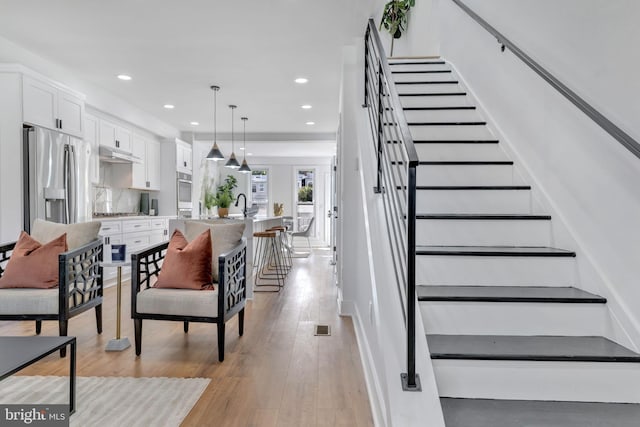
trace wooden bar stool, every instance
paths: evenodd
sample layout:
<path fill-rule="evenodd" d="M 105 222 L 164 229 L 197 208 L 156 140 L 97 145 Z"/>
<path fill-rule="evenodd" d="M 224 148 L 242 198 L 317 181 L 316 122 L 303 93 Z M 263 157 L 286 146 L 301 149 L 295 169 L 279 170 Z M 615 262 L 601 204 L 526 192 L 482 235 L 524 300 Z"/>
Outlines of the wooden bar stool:
<path fill-rule="evenodd" d="M 256 243 L 256 250 L 254 256 L 255 280 L 254 284 L 255 292 L 279 292 L 284 285 L 284 281 L 286 274 L 283 258 L 278 247 L 278 234 L 274 231 L 264 231 L 262 232 L 254 232 L 253 236 Z M 268 280 L 277 282 L 275 283 L 264 283 Z M 268 288 L 264 290 L 258 288 L 262 287 Z"/>

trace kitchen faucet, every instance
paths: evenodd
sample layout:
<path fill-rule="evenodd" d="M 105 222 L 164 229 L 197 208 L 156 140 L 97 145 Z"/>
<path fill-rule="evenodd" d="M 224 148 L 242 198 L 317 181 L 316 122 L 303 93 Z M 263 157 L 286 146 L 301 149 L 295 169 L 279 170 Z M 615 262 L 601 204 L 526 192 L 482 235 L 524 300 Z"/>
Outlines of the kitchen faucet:
<path fill-rule="evenodd" d="M 240 198 L 241 195 L 244 199 L 244 204 L 243 215 L 246 219 L 247 215 L 247 199 L 245 194 L 244 193 L 240 193 L 237 197 L 235 204 L 236 207 L 238 207 Z"/>

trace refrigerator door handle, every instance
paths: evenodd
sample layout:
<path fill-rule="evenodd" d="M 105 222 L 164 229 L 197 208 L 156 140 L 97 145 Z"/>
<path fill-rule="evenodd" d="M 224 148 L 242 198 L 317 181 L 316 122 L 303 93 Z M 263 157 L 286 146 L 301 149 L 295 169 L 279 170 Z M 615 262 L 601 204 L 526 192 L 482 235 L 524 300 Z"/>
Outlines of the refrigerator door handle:
<path fill-rule="evenodd" d="M 75 148 L 73 145 L 70 145 L 70 164 L 69 173 L 71 186 L 69 193 L 69 204 L 71 208 L 70 215 L 70 223 L 78 223 L 78 213 L 77 204 L 78 206 L 77 193 L 78 180 L 77 169 L 77 156 Z"/>
<path fill-rule="evenodd" d="M 69 146 L 65 144 L 64 148 L 63 167 L 63 179 L 65 195 L 65 201 L 64 205 L 65 217 L 64 219 L 66 224 L 70 224 L 70 164 L 69 166 L 70 160 Z"/>

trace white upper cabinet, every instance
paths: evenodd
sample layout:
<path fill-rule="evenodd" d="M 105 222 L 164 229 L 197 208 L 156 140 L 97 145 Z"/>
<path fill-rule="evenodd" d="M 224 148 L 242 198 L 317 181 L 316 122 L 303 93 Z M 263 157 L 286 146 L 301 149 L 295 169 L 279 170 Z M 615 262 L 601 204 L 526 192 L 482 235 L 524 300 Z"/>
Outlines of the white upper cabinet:
<path fill-rule="evenodd" d="M 78 137 L 83 137 L 83 124 L 84 102 L 80 97 L 46 82 L 24 75 L 23 80 L 23 122 L 52 129 L 56 129 Z"/>
<path fill-rule="evenodd" d="M 72 94 L 62 90 L 58 90 L 58 116 L 60 129 L 67 133 L 80 136 L 83 134 L 83 119 L 84 101 Z"/>
<path fill-rule="evenodd" d="M 141 189 L 156 190 L 160 190 L 160 143 L 156 141 L 148 140 L 142 138 L 134 134 L 133 141 L 133 155 L 142 159 L 142 163 L 134 163 L 132 166 L 132 187 Z"/>
<path fill-rule="evenodd" d="M 90 179 L 92 184 L 99 184 L 99 148 L 98 119 L 91 115 L 85 113 L 84 120 L 84 140 L 89 143 L 91 147 L 90 168 Z"/>
<path fill-rule="evenodd" d="M 177 140 L 176 143 L 176 171 L 191 174 L 193 169 L 192 164 L 192 147 L 187 143 L 183 141 Z"/>
<path fill-rule="evenodd" d="M 104 119 L 100 119 L 99 140 L 100 145 L 116 148 L 128 153 L 132 153 L 132 136 L 130 131 L 116 124 Z"/>

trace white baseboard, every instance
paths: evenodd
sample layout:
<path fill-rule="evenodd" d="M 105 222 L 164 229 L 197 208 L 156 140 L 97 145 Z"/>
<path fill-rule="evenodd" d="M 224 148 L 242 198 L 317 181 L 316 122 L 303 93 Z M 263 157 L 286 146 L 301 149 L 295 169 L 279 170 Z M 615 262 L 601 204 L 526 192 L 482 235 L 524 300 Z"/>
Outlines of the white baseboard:
<path fill-rule="evenodd" d="M 360 357 L 363 368 L 366 385 L 374 423 L 376 427 L 387 427 L 385 412 L 385 398 L 378 378 L 379 378 L 368 341 L 364 331 L 361 319 L 357 306 L 351 301 L 342 302 L 347 304 L 352 310 L 351 316 L 353 321 L 354 329 L 358 345 Z"/>

